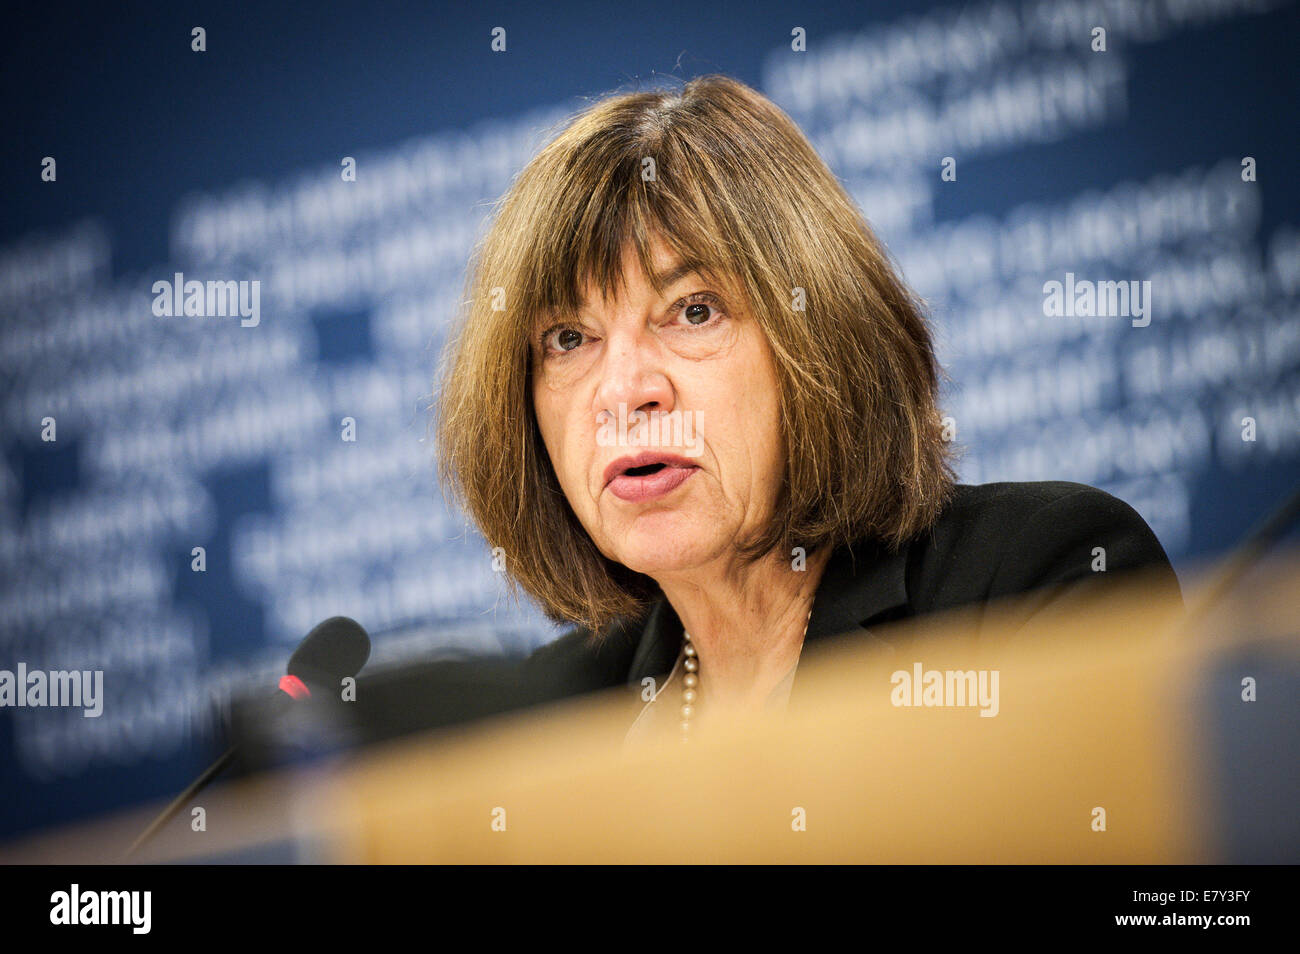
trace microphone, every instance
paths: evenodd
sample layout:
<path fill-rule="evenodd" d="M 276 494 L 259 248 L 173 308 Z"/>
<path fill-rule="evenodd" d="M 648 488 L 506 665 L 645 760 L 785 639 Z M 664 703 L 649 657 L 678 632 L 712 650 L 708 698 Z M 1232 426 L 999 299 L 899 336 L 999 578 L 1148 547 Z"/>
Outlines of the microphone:
<path fill-rule="evenodd" d="M 302 700 L 311 698 L 313 686 L 323 695 L 337 690 L 342 680 L 357 675 L 370 655 L 370 641 L 365 629 L 349 617 L 336 616 L 321 622 L 310 631 L 291 656 L 284 676 L 280 680 L 272 698 L 272 704 L 278 716 Z M 148 841 L 196 795 L 232 762 L 238 750 L 238 744 L 233 744 L 187 788 L 163 810 L 132 844 L 125 854 L 129 857 Z"/>
<path fill-rule="evenodd" d="M 348 617 L 336 616 L 321 622 L 309 632 L 290 658 L 285 675 L 279 680 L 278 691 L 294 701 L 311 697 L 310 687 L 335 690 L 344 678 L 357 675 L 367 660 L 370 652 L 370 641 L 365 629 Z"/>

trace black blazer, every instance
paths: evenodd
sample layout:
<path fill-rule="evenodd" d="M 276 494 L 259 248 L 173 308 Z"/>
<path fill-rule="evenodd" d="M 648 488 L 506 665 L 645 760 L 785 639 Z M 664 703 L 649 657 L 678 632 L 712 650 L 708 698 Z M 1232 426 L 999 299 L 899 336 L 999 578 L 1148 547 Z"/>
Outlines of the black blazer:
<path fill-rule="evenodd" d="M 1008 605 L 1021 623 L 1064 603 L 1098 582 L 1141 567 L 1150 571 L 1152 588 L 1181 598 L 1178 580 L 1158 539 L 1134 509 L 1114 496 L 1079 483 L 1053 481 L 960 486 L 932 529 L 894 553 L 871 541 L 835 549 L 818 585 L 805 641 L 806 650 L 827 637 L 848 634 L 877 639 L 874 630 L 884 623 L 996 600 Z M 533 653 L 523 663 L 523 679 L 538 702 L 624 684 L 638 688 L 643 677 L 659 678 L 671 671 L 681 647 L 683 627 L 667 600 L 659 598 L 644 621 L 619 625 L 601 644 L 593 644 L 586 629 L 574 629 Z M 1105 573 L 1093 570 L 1095 547 L 1105 548 Z"/>
<path fill-rule="evenodd" d="M 965 606 L 1012 602 L 1021 620 L 1066 607 L 1072 598 L 1104 580 L 1140 567 L 1151 571 L 1150 584 L 1158 592 L 1181 597 L 1177 578 L 1162 547 L 1143 519 L 1126 503 L 1095 488 L 1067 481 L 961 485 L 931 530 L 893 553 L 870 540 L 835 549 L 818 584 L 805 641 L 805 653 L 830 636 L 853 634 L 873 640 L 881 624 Z M 661 597 L 641 621 L 629 620 L 613 627 L 602 641 L 593 641 L 586 629 L 576 628 L 521 659 L 480 659 L 431 662 L 360 680 L 357 703 L 350 707 L 365 737 L 380 737 L 457 722 L 618 686 L 630 687 L 629 700 L 639 699 L 641 679 L 662 677 L 672 669 L 681 645 L 682 626 L 671 606 Z M 1095 547 L 1105 548 L 1105 573 L 1093 571 Z"/>

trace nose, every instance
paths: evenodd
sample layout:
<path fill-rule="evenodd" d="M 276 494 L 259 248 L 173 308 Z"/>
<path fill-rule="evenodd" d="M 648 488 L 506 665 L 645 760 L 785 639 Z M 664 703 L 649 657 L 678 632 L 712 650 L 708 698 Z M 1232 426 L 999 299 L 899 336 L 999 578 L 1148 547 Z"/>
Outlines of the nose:
<path fill-rule="evenodd" d="M 605 411 L 618 419 L 620 404 L 625 406 L 627 416 L 636 411 L 671 413 L 675 400 L 672 386 L 664 368 L 659 347 L 652 334 L 619 328 L 608 333 L 599 380 L 594 396 L 594 413 L 597 425 L 601 423 Z"/>

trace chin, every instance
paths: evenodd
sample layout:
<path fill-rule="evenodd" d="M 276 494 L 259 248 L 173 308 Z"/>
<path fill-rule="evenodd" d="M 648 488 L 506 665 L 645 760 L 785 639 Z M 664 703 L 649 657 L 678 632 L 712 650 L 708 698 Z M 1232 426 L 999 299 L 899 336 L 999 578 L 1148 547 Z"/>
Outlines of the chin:
<path fill-rule="evenodd" d="M 615 559 L 632 570 L 653 577 L 663 574 L 684 570 L 709 562 L 725 545 L 726 541 L 719 537 L 716 525 L 702 530 L 697 522 L 681 520 L 680 515 L 659 513 L 644 516 L 636 520 L 618 540 L 615 547 Z"/>

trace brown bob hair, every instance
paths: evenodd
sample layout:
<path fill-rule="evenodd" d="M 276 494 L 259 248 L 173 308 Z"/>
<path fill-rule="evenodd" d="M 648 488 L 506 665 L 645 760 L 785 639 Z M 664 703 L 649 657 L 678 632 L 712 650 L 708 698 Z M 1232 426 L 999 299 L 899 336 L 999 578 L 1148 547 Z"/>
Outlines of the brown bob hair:
<path fill-rule="evenodd" d="M 491 226 L 475 249 L 466 278 L 466 304 L 443 353 L 434 425 L 439 477 L 493 547 L 503 547 L 512 593 L 521 586 L 553 621 L 579 623 L 597 635 L 620 617 L 640 618 L 660 593 L 655 582 L 600 553 L 566 501 L 538 429 L 532 401 L 531 332 L 545 319 L 578 311 L 588 282 L 609 296 L 622 286 L 623 253 L 633 249 L 654 288 L 664 291 L 650 257 L 654 235 L 702 274 L 725 277 L 767 336 L 777 367 L 786 468 L 773 519 L 761 539 L 736 542 L 745 559 L 799 546 L 807 552 L 871 537 L 893 548 L 930 527 L 953 490 L 954 478 L 937 406 L 939 374 L 921 301 L 902 283 L 857 207 L 791 119 L 763 95 L 728 77 L 710 74 L 676 89 L 635 92 L 601 99 L 577 116 L 526 165 L 497 204 Z"/>

